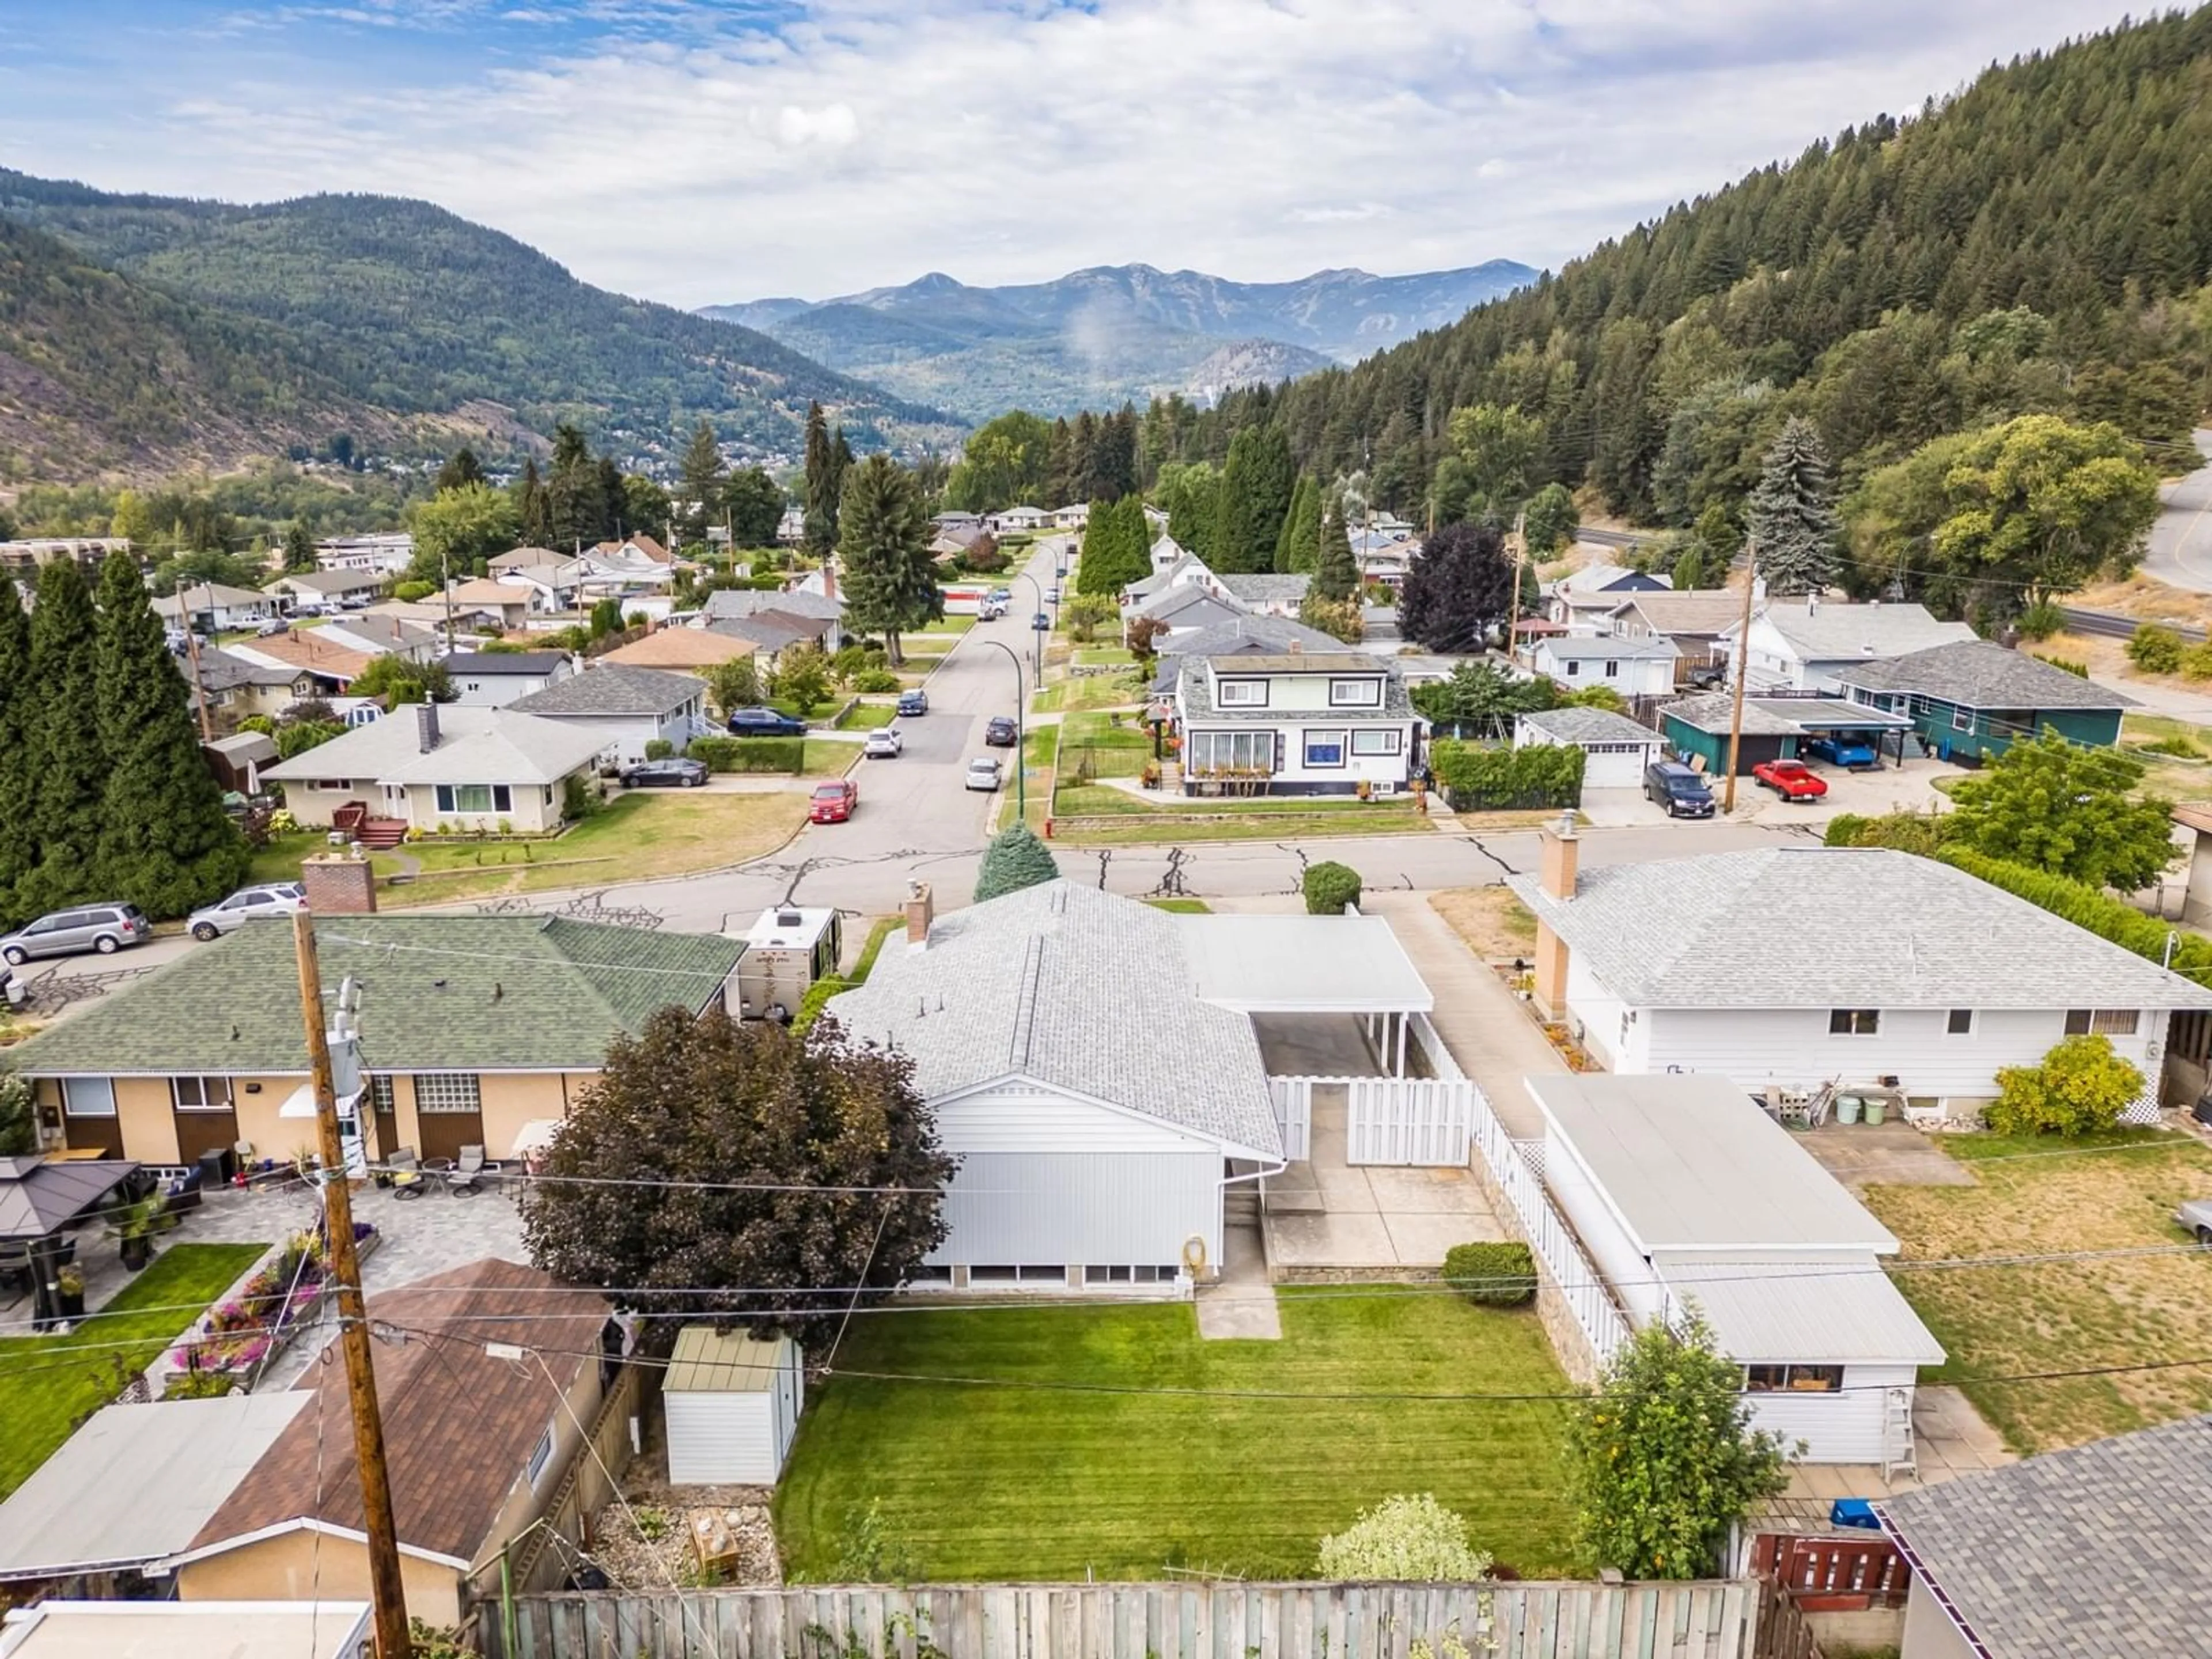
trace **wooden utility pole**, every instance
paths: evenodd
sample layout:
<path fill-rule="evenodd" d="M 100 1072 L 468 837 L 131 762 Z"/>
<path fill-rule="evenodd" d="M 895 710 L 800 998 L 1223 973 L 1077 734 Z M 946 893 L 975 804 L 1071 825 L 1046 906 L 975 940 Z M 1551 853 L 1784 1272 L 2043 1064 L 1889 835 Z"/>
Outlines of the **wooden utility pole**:
<path fill-rule="evenodd" d="M 180 591 L 179 617 L 186 636 L 188 658 L 203 743 L 212 742 L 214 736 L 210 709 L 202 678 L 198 634 L 193 629 L 188 588 Z"/>
<path fill-rule="evenodd" d="M 1735 805 L 1747 675 L 1748 637 L 1757 582 L 1756 546 L 1751 548 L 1747 562 L 1747 577 L 1739 631 L 1733 657 L 1735 668 L 1731 721 L 1723 805 L 1723 813 L 1732 813 Z"/>
<path fill-rule="evenodd" d="M 1515 557 L 1511 591 L 1509 604 L 1509 621 L 1504 641 L 1505 652 L 1509 663 L 1515 660 L 1516 640 L 1524 565 L 1526 557 L 1525 511 L 1517 513 L 1514 528 Z"/>
<path fill-rule="evenodd" d="M 360 1271 L 354 1236 L 348 1172 L 337 1115 L 312 915 L 302 909 L 295 917 L 295 953 L 317 1122 L 322 1196 L 330 1273 L 337 1287 L 341 1348 L 344 1364 L 363 1506 L 377 1659 L 410 1659 L 412 1649 Z"/>

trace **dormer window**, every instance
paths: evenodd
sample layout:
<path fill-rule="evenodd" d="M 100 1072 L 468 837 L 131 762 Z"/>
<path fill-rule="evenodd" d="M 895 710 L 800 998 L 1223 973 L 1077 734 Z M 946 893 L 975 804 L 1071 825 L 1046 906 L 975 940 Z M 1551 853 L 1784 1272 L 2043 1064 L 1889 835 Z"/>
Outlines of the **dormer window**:
<path fill-rule="evenodd" d="M 1268 701 L 1268 686 L 1266 679 L 1249 678 L 1245 679 L 1222 679 L 1217 683 L 1217 701 L 1221 707 L 1267 707 Z"/>
<path fill-rule="evenodd" d="M 1345 679 L 1332 678 L 1329 684 L 1329 704 L 1333 707 L 1379 707 L 1382 701 L 1382 686 L 1380 678 L 1363 678 Z"/>

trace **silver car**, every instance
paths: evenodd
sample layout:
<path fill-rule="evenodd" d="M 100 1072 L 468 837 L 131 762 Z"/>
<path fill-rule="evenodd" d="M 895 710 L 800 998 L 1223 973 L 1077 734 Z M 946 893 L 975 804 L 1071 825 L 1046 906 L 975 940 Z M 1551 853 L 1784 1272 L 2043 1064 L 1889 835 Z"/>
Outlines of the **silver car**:
<path fill-rule="evenodd" d="M 2175 1212 L 2174 1220 L 2202 1246 L 2212 1249 L 2212 1198 L 2183 1201 Z"/>
<path fill-rule="evenodd" d="M 871 758 L 896 758 L 902 751 L 902 734 L 896 726 L 888 726 L 870 731 L 864 742 L 863 750 L 864 757 Z"/>
<path fill-rule="evenodd" d="M 305 894 L 301 884 L 287 882 L 259 884 L 240 890 L 217 903 L 191 914 L 187 925 L 192 937 L 205 943 L 230 932 L 255 918 L 290 916 L 305 907 Z"/>
<path fill-rule="evenodd" d="M 1000 763 L 994 757 L 982 757 L 972 759 L 966 770 L 964 787 L 969 791 L 996 792 L 1001 785 Z"/>
<path fill-rule="evenodd" d="M 145 942 L 152 937 L 151 923 L 134 903 L 102 902 L 48 914 L 0 939 L 0 958 L 15 966 L 33 958 L 80 954 L 91 950 L 105 955 Z"/>

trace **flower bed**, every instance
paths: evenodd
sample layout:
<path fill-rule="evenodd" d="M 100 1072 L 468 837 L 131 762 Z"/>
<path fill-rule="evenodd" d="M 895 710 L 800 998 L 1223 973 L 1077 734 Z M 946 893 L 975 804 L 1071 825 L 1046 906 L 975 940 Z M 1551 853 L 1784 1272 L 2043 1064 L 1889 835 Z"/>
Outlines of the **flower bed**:
<path fill-rule="evenodd" d="M 312 1322 L 332 1288 L 325 1261 L 325 1248 L 319 1229 L 295 1235 L 272 1249 L 193 1325 L 156 1365 L 155 1382 L 163 1384 L 178 1375 L 250 1376 L 283 1350 L 304 1324 Z M 369 1223 L 355 1223 L 356 1252 L 364 1257 L 373 1250 L 379 1237 Z"/>

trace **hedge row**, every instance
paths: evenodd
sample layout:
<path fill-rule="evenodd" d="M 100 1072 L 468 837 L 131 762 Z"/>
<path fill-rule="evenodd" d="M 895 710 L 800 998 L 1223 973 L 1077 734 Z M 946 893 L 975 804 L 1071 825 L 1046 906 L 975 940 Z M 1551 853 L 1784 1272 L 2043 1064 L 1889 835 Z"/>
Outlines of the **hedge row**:
<path fill-rule="evenodd" d="M 1586 753 L 1577 744 L 1533 745 L 1516 749 L 1483 747 L 1446 738 L 1431 744 L 1430 768 L 1453 811 L 1542 809 L 1572 806 L 1580 804 Z"/>
<path fill-rule="evenodd" d="M 713 773 L 799 773 L 804 766 L 805 738 L 738 738 L 728 736 L 708 736 L 692 739 L 686 750 L 688 757 L 705 763 Z"/>
<path fill-rule="evenodd" d="M 1534 1299 L 1537 1288 L 1534 1266 L 1528 1245 L 1517 1242 L 1486 1242 L 1462 1243 L 1448 1249 L 1441 1273 L 1446 1284 L 1474 1303 L 1492 1305 L 1522 1305 Z"/>
<path fill-rule="evenodd" d="M 2212 940 L 2178 931 L 2089 885 L 2027 866 L 1989 857 L 1963 848 L 1944 847 L 1935 854 L 1940 860 L 2002 889 L 2154 963 L 2165 961 L 2169 939 L 2173 940 L 2170 966 L 2179 974 L 2203 983 L 2212 983 Z"/>

